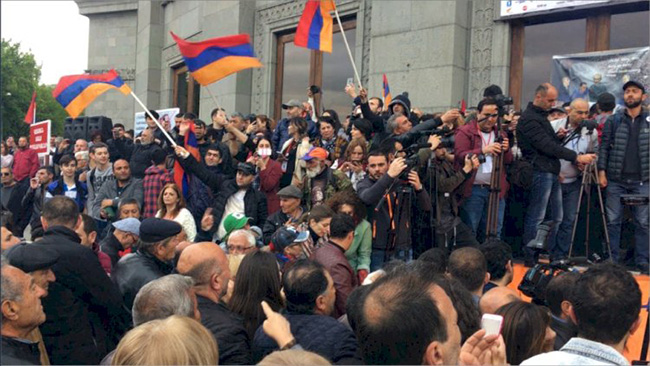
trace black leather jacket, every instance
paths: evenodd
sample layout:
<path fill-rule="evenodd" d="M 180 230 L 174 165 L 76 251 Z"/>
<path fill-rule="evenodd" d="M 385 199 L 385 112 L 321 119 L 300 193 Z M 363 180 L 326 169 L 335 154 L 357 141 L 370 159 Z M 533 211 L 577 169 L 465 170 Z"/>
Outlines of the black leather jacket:
<path fill-rule="evenodd" d="M 112 274 L 112 278 L 122 294 L 125 304 L 130 311 L 132 308 L 135 297 L 140 289 L 146 284 L 161 277 L 171 274 L 173 268 L 171 264 L 161 261 L 151 254 L 143 250 L 139 250 L 120 259 L 114 268 Z"/>

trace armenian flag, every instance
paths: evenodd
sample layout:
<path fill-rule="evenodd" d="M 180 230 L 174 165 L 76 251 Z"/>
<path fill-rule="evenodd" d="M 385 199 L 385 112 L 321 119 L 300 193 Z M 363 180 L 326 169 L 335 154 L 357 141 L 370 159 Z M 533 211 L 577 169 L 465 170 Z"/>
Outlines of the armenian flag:
<path fill-rule="evenodd" d="M 383 75 L 382 96 L 384 101 L 384 105 L 388 105 L 392 101 L 392 97 L 387 79 L 386 74 L 383 74 Z"/>
<path fill-rule="evenodd" d="M 63 76 L 52 93 L 53 96 L 64 108 L 72 118 L 76 118 L 82 111 L 100 95 L 110 89 L 116 89 L 125 94 L 131 93 L 131 89 L 121 78 L 115 70 L 111 69 L 109 72 L 102 74 L 87 74 Z"/>
<path fill-rule="evenodd" d="M 308 0 L 298 25 L 293 43 L 298 46 L 330 53 L 332 52 L 333 21 L 329 11 L 335 11 L 335 5 L 333 0 Z"/>
<path fill-rule="evenodd" d="M 177 159 L 175 159 L 174 168 L 174 180 L 177 185 L 181 190 L 185 198 L 189 194 L 190 181 L 190 174 L 186 173 L 182 167 Z M 201 157 L 200 153 L 198 149 L 198 142 L 196 136 L 195 137 L 194 123 L 189 123 L 190 129 L 186 133 L 184 137 L 184 147 L 197 161 L 201 162 Z"/>
<path fill-rule="evenodd" d="M 194 79 L 200 84 L 205 86 L 224 78 L 229 75 L 245 69 L 252 68 L 262 67 L 261 63 L 255 56 L 249 35 L 243 34 L 214 38 L 199 42 L 189 42 L 177 36 L 172 32 L 170 32 L 173 38 L 177 44 L 186 64 Z"/>

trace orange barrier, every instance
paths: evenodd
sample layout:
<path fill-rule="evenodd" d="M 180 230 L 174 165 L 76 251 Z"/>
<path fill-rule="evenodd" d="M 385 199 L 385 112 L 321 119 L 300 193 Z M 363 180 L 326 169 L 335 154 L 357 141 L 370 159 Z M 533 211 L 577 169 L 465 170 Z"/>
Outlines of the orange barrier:
<path fill-rule="evenodd" d="M 643 308 L 640 313 L 641 323 L 637 330 L 628 340 L 624 354 L 624 355 L 629 361 L 638 360 L 642 346 L 644 334 L 648 317 L 648 308 Z M 531 301 L 531 299 L 521 293 L 517 288 L 526 272 L 528 268 L 519 263 L 514 263 L 514 275 L 513 282 L 508 287 L 518 291 L 523 299 L 527 301 Z M 640 287 L 642 294 L 642 299 L 643 305 L 646 305 L 650 295 L 650 277 L 646 275 L 636 275 L 635 278 Z"/>

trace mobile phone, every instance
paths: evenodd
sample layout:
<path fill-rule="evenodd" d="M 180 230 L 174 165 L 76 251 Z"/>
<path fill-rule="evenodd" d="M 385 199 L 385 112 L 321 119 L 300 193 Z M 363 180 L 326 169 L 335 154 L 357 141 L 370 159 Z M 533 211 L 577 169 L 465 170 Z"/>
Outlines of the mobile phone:
<path fill-rule="evenodd" d="M 486 330 L 486 336 L 493 335 L 498 335 L 500 334 L 503 321 L 503 317 L 499 315 L 493 314 L 483 314 L 481 321 L 481 328 Z"/>
<path fill-rule="evenodd" d="M 348 78 L 347 81 L 346 85 L 354 85 L 354 79 L 352 78 Z"/>

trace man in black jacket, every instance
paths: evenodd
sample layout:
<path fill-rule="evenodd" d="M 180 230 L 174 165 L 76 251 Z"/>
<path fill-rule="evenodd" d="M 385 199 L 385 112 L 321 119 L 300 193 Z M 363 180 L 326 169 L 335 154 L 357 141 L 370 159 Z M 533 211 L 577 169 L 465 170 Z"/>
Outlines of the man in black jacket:
<path fill-rule="evenodd" d="M 148 128 L 142 131 L 141 136 L 136 139 L 136 144 L 133 145 L 130 161 L 131 171 L 134 178 L 143 179 L 145 174 L 145 170 L 152 164 L 152 156 L 154 151 L 162 148 L 155 143 L 154 142 L 154 135 L 153 131 Z"/>
<path fill-rule="evenodd" d="M 226 293 L 231 275 L 226 255 L 220 247 L 211 242 L 205 242 L 192 245 L 183 250 L 177 265 L 177 271 L 192 278 L 195 283 L 195 291 L 202 324 L 215 336 L 219 350 L 219 364 L 226 365 L 244 365 L 253 364 L 250 351 L 250 342 L 241 318 L 230 311 L 222 300 Z"/>
<path fill-rule="evenodd" d="M 40 217 L 47 187 L 52 181 L 54 177 L 54 169 L 50 166 L 41 166 L 37 172 L 35 178 L 30 179 L 30 188 L 22 199 L 22 206 L 28 209 L 32 206 L 32 212 L 30 221 L 31 229 L 32 231 L 37 228 L 41 227 Z"/>
<path fill-rule="evenodd" d="M 369 213 L 368 217 L 373 229 L 373 238 L 371 260 L 371 272 L 380 269 L 385 261 L 392 259 L 399 259 L 408 260 L 412 258 L 410 220 L 401 220 L 396 216 L 397 208 L 398 191 L 404 186 L 409 185 L 415 190 L 412 207 L 406 207 L 402 201 L 400 209 L 406 210 L 407 214 L 415 210 L 431 212 L 431 203 L 429 195 L 423 188 L 417 173 L 412 170 L 408 175 L 408 184 L 395 182 L 407 167 L 403 158 L 396 158 L 389 166 L 388 158 L 382 151 L 374 151 L 369 154 L 368 161 L 368 175 L 356 186 L 359 197 L 366 205 Z M 381 205 L 376 209 L 381 200 Z M 388 187 L 392 187 L 389 193 Z"/>
<path fill-rule="evenodd" d="M 548 119 L 548 113 L 555 103 L 558 95 L 557 89 L 548 83 L 537 86 L 534 101 L 529 103 L 527 108 L 522 114 L 517 130 L 518 143 L 524 158 L 533 165 L 533 183 L 530 190 L 530 197 L 535 197 L 529 204 L 524 223 L 523 244 L 527 244 L 536 236 L 539 224 L 548 216 L 554 223 L 552 231 L 548 237 L 552 238 L 562 220 L 562 196 L 558 178 L 560 171 L 560 158 L 575 164 L 589 164 L 596 158 L 596 154 L 587 154 L 579 155 L 574 151 L 563 146 L 562 140 L 566 134 L 566 130 L 562 129 L 556 134 Z M 530 248 L 525 248 L 527 265 L 533 265 L 535 253 Z M 547 215 L 547 208 L 550 204 L 550 215 Z"/>
<path fill-rule="evenodd" d="M 12 231 L 15 236 L 22 237 L 24 230 L 29 223 L 31 215 L 30 207 L 22 205 L 22 201 L 29 189 L 30 179 L 25 179 L 20 182 L 16 182 L 11 167 L 5 167 L 0 170 L 2 175 L 1 180 L 2 184 L 0 198 L 1 198 L 0 207 L 4 210 L 10 211 L 13 216 L 13 229 Z"/>
<path fill-rule="evenodd" d="M 277 192 L 280 202 L 280 210 L 277 211 L 269 216 L 263 226 L 263 241 L 266 246 L 268 244 L 275 233 L 279 228 L 291 223 L 297 223 L 302 216 L 307 211 L 301 204 L 303 193 L 297 186 L 290 185 Z"/>
<path fill-rule="evenodd" d="M 119 159 L 124 159 L 128 161 L 130 160 L 133 149 L 133 140 L 125 138 L 124 135 L 125 129 L 123 124 L 118 123 L 113 125 L 113 138 L 108 140 L 106 143 L 108 146 L 110 161 L 114 162 Z"/>
<path fill-rule="evenodd" d="M 112 278 L 122 294 L 127 308 L 131 310 L 135 297 L 140 289 L 146 284 L 158 278 L 171 274 L 173 267 L 171 263 L 175 255 L 176 247 L 179 243 L 182 226 L 174 221 L 155 218 L 149 218 L 142 221 L 139 230 L 140 237 L 137 246 L 137 251 L 120 259 L 113 269 Z"/>
<path fill-rule="evenodd" d="M 52 269 L 57 280 L 49 285 L 49 294 L 43 301 L 43 308 L 48 318 L 41 327 L 41 332 L 52 364 L 97 364 L 105 354 L 116 346 L 118 341 L 128 328 L 130 320 L 119 293 L 102 268 L 98 258 L 92 250 L 80 245 L 80 239 L 74 230 L 81 222 L 77 204 L 71 199 L 65 196 L 55 196 L 43 206 L 41 221 L 45 231 L 43 239 L 31 245 L 46 247 L 55 250 L 59 255 L 59 259 Z"/>

